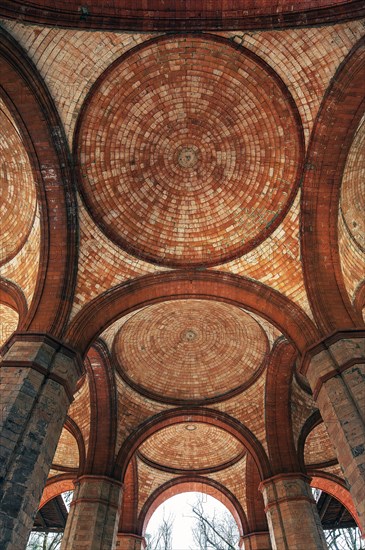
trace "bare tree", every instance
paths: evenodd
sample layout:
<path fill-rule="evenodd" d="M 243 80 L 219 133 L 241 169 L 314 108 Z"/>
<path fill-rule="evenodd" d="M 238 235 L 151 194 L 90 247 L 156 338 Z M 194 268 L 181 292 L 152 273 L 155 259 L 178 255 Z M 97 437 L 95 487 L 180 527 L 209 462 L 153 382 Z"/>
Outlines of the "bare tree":
<path fill-rule="evenodd" d="M 156 534 L 153 536 L 147 533 L 145 537 L 147 544 L 146 550 L 172 550 L 172 535 L 174 516 L 170 514 L 166 519 L 164 514 L 162 521 L 157 530 Z"/>
<path fill-rule="evenodd" d="M 240 536 L 237 525 L 233 517 L 228 511 L 222 514 L 218 514 L 215 510 L 210 514 L 206 512 L 202 498 L 198 497 L 196 502 L 192 507 L 192 511 L 197 521 L 196 525 L 193 529 L 193 535 L 194 541 L 198 546 L 199 550 L 237 550 Z"/>
<path fill-rule="evenodd" d="M 335 529 L 325 530 L 325 535 L 326 541 L 330 550 L 360 550 L 365 548 L 362 544 L 360 530 L 357 528 L 344 528 L 342 529 Z"/>
<path fill-rule="evenodd" d="M 27 546 L 27 550 L 58 550 L 61 545 L 63 534 L 63 532 L 54 533 L 46 532 L 37 532 L 33 531 L 30 536 L 28 542 Z"/>

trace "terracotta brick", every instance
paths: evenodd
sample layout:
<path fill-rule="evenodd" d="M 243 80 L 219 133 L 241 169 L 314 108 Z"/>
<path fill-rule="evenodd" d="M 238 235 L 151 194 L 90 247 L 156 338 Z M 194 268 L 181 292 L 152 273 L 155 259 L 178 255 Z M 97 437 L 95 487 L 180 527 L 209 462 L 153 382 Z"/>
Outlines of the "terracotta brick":
<path fill-rule="evenodd" d="M 290 550 L 294 548 L 298 550 L 326 550 L 327 546 L 322 526 L 311 491 L 308 477 L 298 474 L 285 474 L 263 481 L 261 488 L 263 494 L 270 533 L 271 543 L 273 550 Z"/>

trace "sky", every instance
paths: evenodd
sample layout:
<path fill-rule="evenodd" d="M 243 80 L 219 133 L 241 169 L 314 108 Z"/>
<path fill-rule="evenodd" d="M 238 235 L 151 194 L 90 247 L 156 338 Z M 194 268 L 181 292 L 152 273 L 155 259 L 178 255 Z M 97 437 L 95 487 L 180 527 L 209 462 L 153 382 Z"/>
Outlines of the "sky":
<path fill-rule="evenodd" d="M 193 540 L 191 531 L 196 521 L 192 517 L 192 512 L 191 508 L 200 494 L 204 503 L 204 507 L 208 514 L 213 514 L 214 508 L 217 513 L 227 511 L 227 508 L 220 502 L 209 495 L 195 492 L 190 492 L 181 494 L 171 497 L 158 507 L 152 516 L 147 526 L 146 532 L 153 535 L 164 517 L 168 518 L 170 514 L 174 516 L 173 529 L 173 543 L 172 550 L 199 550 Z"/>

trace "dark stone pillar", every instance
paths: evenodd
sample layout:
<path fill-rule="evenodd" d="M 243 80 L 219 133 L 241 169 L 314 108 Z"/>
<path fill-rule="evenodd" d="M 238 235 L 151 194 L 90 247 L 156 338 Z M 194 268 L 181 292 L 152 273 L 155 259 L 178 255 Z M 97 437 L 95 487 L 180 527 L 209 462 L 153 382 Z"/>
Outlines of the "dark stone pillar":
<path fill-rule="evenodd" d="M 79 377 L 82 371 L 81 363 L 73 350 L 47 335 L 31 334 L 16 334 L 10 341 L 3 353 L 4 357 L 1 364 L 1 414 L 0 437 L 0 538 L 2 550 L 20 550 L 25 548 L 32 526 L 70 403 Z"/>

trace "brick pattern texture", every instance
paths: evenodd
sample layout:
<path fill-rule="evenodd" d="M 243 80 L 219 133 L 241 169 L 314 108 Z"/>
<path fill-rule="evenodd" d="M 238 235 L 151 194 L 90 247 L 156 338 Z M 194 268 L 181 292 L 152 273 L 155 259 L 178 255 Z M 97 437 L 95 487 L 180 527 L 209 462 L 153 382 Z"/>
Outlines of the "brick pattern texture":
<path fill-rule="evenodd" d="M 122 494 L 122 484 L 110 478 L 84 475 L 75 482 L 75 490 L 65 531 L 60 550 L 109 550 L 115 547 Z"/>
<path fill-rule="evenodd" d="M 301 475 L 289 474 L 269 479 L 263 482 L 261 486 L 264 498 L 266 512 L 270 533 L 271 542 L 273 550 L 328 550 L 322 526 L 312 494 L 308 479 Z"/>

